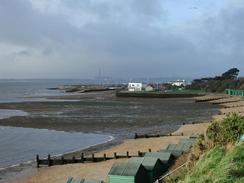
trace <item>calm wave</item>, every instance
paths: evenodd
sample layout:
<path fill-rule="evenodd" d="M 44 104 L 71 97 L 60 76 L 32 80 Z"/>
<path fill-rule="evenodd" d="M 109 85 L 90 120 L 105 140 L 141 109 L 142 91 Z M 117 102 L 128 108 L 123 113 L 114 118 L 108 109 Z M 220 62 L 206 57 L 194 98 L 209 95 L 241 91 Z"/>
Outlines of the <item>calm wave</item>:
<path fill-rule="evenodd" d="M 42 156 L 47 156 L 48 153 L 54 155 L 72 152 L 76 150 L 83 149 L 96 144 L 100 144 L 112 140 L 112 137 L 107 135 L 94 134 L 78 133 L 71 133 L 59 131 L 50 130 L 42 129 L 20 128 L 10 127 L 0 127 L 0 168 L 2 168 L 21 163 L 31 160 L 34 160 L 36 154 L 40 154 Z"/>

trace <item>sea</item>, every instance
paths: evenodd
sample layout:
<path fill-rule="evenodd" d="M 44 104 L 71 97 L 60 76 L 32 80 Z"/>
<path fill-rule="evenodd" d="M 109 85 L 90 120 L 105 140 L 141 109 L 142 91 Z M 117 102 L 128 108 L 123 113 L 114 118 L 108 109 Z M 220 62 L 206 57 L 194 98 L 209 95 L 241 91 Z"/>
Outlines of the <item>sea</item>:
<path fill-rule="evenodd" d="M 113 139 L 113 137 L 109 135 L 93 133 L 69 132 L 41 129 L 26 128 L 16 127 L 0 126 L 0 170 L 25 163 L 34 160 L 36 154 L 40 154 L 40 156 L 47 156 L 47 154 L 58 155 L 84 149 L 99 144 L 105 143 Z M 64 85 L 89 84 L 88 80 L 72 80 L 67 79 L 59 80 L 30 80 L 22 79 L 18 80 L 10 79 L 0 80 L 0 103 L 32 102 L 45 101 L 54 101 L 43 98 L 46 96 L 55 96 L 64 95 L 66 94 L 58 90 L 51 90 L 49 89 Z M 27 116 L 28 113 L 20 110 L 0 109 L 0 119 L 9 118 L 15 116 Z"/>
<path fill-rule="evenodd" d="M 3 126 L 2 127 L 0 122 L 0 171 L 7 168 L 20 165 L 24 163 L 33 161 L 38 153 L 41 157 L 45 157 L 49 154 L 58 155 L 80 150 L 99 144 L 105 143 L 112 140 L 115 138 L 108 133 L 91 131 L 85 133 L 81 132 L 77 132 L 59 131 L 44 129 Z M 134 124 L 135 119 L 143 121 L 142 117 L 146 115 L 152 116 L 154 120 L 154 111 L 158 114 L 162 114 L 158 117 L 162 118 L 165 124 L 170 123 L 179 124 L 174 122 L 182 120 L 196 120 L 191 118 L 195 118 L 199 116 L 204 117 L 211 114 L 207 111 L 210 106 L 199 106 L 195 108 L 193 103 L 188 104 L 188 101 L 183 101 L 177 106 L 175 101 L 168 101 L 170 105 L 165 105 L 155 99 L 152 105 L 149 100 L 136 100 L 128 101 L 125 99 L 122 101 L 116 101 L 111 107 L 107 102 L 105 107 L 93 101 L 84 107 L 85 114 L 90 113 L 96 118 L 92 119 L 80 116 L 81 120 L 97 122 L 99 124 L 107 120 L 112 120 L 109 124 L 119 123 L 125 119 L 129 119 L 122 125 Z M 10 79 L 0 80 L 0 103 L 12 103 L 31 102 L 54 101 L 50 99 L 45 99 L 45 96 L 52 96 L 67 95 L 60 90 L 51 90 L 49 89 L 65 85 L 88 84 L 94 84 L 98 81 L 90 80 L 79 80 L 69 79 L 51 80 L 45 79 L 33 80 L 19 79 L 21 80 Z M 18 110 L 4 109 L 0 109 L 0 119 L 10 118 L 16 116 L 29 116 L 28 112 Z M 183 106 L 188 105 L 189 111 Z M 157 123 L 149 122 L 152 126 Z M 114 114 L 108 114 L 113 110 L 114 110 Z M 182 117 L 176 118 L 178 113 Z M 121 118 L 126 114 L 128 118 Z M 98 115 L 100 119 L 96 119 Z M 1 179 L 1 171 L 0 173 L 0 181 Z M 150 110 L 147 109 L 149 106 Z M 99 105 L 98 107 L 94 105 Z"/>

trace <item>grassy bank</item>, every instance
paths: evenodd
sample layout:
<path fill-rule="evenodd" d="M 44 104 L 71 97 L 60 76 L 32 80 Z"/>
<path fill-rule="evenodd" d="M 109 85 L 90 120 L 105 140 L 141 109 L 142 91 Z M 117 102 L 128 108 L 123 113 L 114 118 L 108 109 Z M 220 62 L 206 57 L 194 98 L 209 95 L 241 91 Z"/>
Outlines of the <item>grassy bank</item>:
<path fill-rule="evenodd" d="M 216 121 L 210 125 L 207 131 L 206 137 L 202 136 L 199 140 L 197 144 L 195 144 L 189 157 L 188 164 L 187 168 L 183 169 L 175 176 L 170 178 L 167 182 L 196 183 L 206 183 L 210 182 L 221 183 L 239 183 L 244 182 L 244 141 L 237 142 L 239 141 L 240 134 L 243 134 L 244 130 L 244 117 L 239 116 L 234 114 L 221 121 Z"/>
<path fill-rule="evenodd" d="M 240 143 L 228 150 L 223 149 L 220 145 L 214 148 L 205 154 L 204 156 L 197 164 L 193 169 L 193 171 L 186 174 L 185 178 L 178 182 L 191 183 L 198 183 L 217 182 L 222 183 L 226 182 L 231 183 L 239 183 L 244 182 L 244 143 Z"/>

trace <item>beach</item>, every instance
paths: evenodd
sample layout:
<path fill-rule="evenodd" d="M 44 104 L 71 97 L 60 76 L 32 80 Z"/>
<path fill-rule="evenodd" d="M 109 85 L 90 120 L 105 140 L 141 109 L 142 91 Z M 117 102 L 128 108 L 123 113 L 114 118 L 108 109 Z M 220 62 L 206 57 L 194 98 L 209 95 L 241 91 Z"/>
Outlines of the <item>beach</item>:
<path fill-rule="evenodd" d="M 12 183 L 37 183 L 52 182 L 57 183 L 64 182 L 70 177 L 79 178 L 96 179 L 103 180 L 107 183 L 107 175 L 114 162 L 126 162 L 128 159 L 118 159 L 116 160 L 110 160 L 102 162 L 96 163 L 73 164 L 61 165 L 49 167 L 44 167 L 34 170 L 31 175 L 23 177 L 20 179 L 12 181 Z M 113 156 L 114 152 L 116 152 L 119 154 L 126 154 L 127 150 L 131 155 L 137 155 L 138 151 L 148 152 L 150 148 L 152 152 L 155 152 L 166 147 L 169 143 L 177 143 L 180 139 L 189 137 L 193 133 L 205 134 L 207 128 L 212 121 L 209 121 L 204 123 L 190 124 L 181 125 L 176 131 L 171 134 L 176 135 L 180 136 L 170 136 L 153 138 L 135 139 L 130 139 L 124 140 L 121 144 L 115 145 L 106 149 L 102 150 L 98 150 L 95 154 L 95 156 L 101 156 L 105 153 L 109 156 Z M 236 98 L 234 97 L 225 96 L 224 99 L 221 99 L 221 103 L 223 102 L 224 104 L 217 104 L 222 106 L 220 114 L 224 107 L 229 106 L 230 101 L 236 100 Z M 241 97 L 233 106 L 228 108 L 229 109 L 229 113 L 236 112 L 236 107 L 243 103 L 243 99 Z M 217 98 L 215 98 L 210 101 L 219 102 Z M 222 120 L 227 114 L 221 114 Z M 178 134 L 183 134 L 183 137 Z M 204 99 L 204 97 L 201 98 Z"/>
<path fill-rule="evenodd" d="M 74 164 L 53 166 L 51 167 L 45 167 L 34 170 L 30 176 L 24 177 L 17 180 L 12 181 L 12 183 L 44 183 L 48 182 L 59 183 L 64 182 L 70 177 L 83 178 L 105 180 L 103 181 L 107 182 L 107 175 L 114 162 L 126 162 L 128 159 L 119 159 L 117 160 L 111 160 L 103 162 L 95 163 Z M 123 154 L 126 154 L 126 151 L 129 151 L 131 155 L 136 155 L 139 149 L 142 152 L 148 152 L 149 148 L 154 152 L 164 148 L 171 143 L 177 143 L 180 139 L 184 138 L 188 138 L 193 132 L 198 133 L 205 133 L 209 123 L 202 123 L 198 124 L 190 124 L 181 126 L 178 130 L 172 134 L 179 134 L 183 133 L 185 136 L 172 136 L 155 138 L 141 139 L 132 139 L 126 140 L 121 144 L 117 145 L 106 150 L 102 150 L 94 155 L 101 156 L 105 153 L 108 155 L 113 156 L 114 151 L 115 152 Z"/>
<path fill-rule="evenodd" d="M 92 143 L 88 149 L 81 149 L 82 145 L 77 144 L 76 148 L 72 147 L 74 149 L 72 153 L 65 151 L 60 154 L 65 154 L 65 157 L 71 158 L 73 155 L 80 157 L 81 152 L 90 155 L 93 153 L 99 152 L 123 143 L 125 140 L 134 138 L 135 133 L 142 134 L 151 134 L 155 133 L 166 134 L 171 133 L 178 129 L 183 124 L 189 124 L 209 121 L 212 115 L 217 114 L 219 107 L 206 103 L 195 103 L 194 99 L 189 98 L 183 99 L 169 99 L 117 98 L 112 91 L 104 91 L 102 92 L 94 92 L 82 94 L 47 96 L 42 96 L 45 100 L 41 102 L 41 96 L 38 96 L 39 100 L 28 101 L 16 102 L 14 101 L 5 103 L 3 102 L 0 103 L 0 110 L 6 111 L 7 108 L 12 116 L 7 117 L 0 120 L 0 125 L 8 127 L 40 130 L 45 129 L 52 131 L 74 133 L 91 133 L 100 135 L 113 136 L 114 140 L 107 143 L 102 143 L 94 146 Z M 1 170 L 0 175 L 0 182 L 8 182 L 11 180 L 31 174 L 36 171 L 35 163 L 23 163 L 19 166 Z M 32 155 L 29 156 L 29 160 L 33 160 L 41 151 L 32 151 Z M 16 110 L 23 115 L 15 116 Z M 16 158 L 23 155 L 15 154 Z M 76 144 L 75 139 L 71 145 Z M 137 149 L 136 152 L 139 150 L 143 151 L 145 149 Z M 46 155 L 48 151 L 41 153 Z M 6 147 L 4 151 L 9 151 Z M 16 151 L 10 151 L 14 153 Z M 126 153 L 124 151 L 120 153 Z M 27 99 L 32 100 L 32 98 Z"/>

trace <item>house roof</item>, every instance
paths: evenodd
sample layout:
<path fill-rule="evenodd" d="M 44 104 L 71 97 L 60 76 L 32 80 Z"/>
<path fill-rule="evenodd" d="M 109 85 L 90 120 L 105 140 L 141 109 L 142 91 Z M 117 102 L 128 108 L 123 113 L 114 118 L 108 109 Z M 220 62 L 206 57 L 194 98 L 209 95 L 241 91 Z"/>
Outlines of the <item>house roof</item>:
<path fill-rule="evenodd" d="M 109 175 L 113 175 L 128 176 L 135 176 L 139 170 L 142 165 L 138 163 L 129 162 L 127 163 L 114 163 L 109 173 Z"/>

